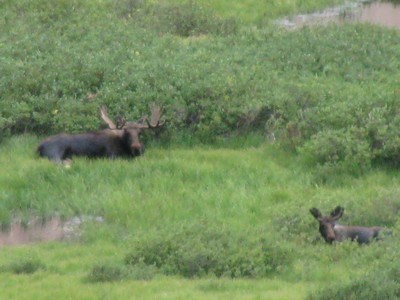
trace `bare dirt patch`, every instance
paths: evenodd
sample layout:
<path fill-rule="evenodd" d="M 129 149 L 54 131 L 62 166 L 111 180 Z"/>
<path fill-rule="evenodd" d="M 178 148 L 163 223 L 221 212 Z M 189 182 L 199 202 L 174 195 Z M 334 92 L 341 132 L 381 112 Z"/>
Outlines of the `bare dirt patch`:
<path fill-rule="evenodd" d="M 301 14 L 276 20 L 276 24 L 288 29 L 296 29 L 308 26 L 318 26 L 335 23 L 335 24 L 352 23 L 360 22 L 374 24 L 387 27 L 400 29 L 400 6 L 390 2 L 370 1 L 372 2 L 361 1 L 357 2 L 350 2 L 343 5 L 331 8 L 321 11 L 308 14 Z"/>
<path fill-rule="evenodd" d="M 38 218 L 32 218 L 29 222 L 24 223 L 19 220 L 15 220 L 5 229 L 0 231 L 0 247 L 9 245 L 12 246 L 30 244 L 48 241 L 55 241 L 70 240 L 79 237 L 81 230 L 81 225 L 87 221 L 102 222 L 104 221 L 102 217 L 96 217 L 85 216 L 81 217 L 75 217 L 68 220 L 63 220 L 59 217 L 53 217 L 45 221 Z"/>

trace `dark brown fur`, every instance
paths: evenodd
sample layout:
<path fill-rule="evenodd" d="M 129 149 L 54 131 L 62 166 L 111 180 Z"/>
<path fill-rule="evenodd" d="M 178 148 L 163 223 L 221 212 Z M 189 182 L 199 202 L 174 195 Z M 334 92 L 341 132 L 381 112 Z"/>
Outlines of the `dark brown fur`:
<path fill-rule="evenodd" d="M 319 230 L 322 236 L 326 242 L 331 243 L 335 241 L 342 241 L 346 239 L 354 240 L 361 244 L 369 243 L 373 239 L 377 239 L 379 234 L 383 228 L 381 227 L 372 227 L 352 226 L 348 226 L 340 225 L 335 222 L 343 216 L 344 208 L 337 206 L 331 213 L 329 216 L 323 216 L 317 208 L 311 208 L 310 211 L 313 216 L 318 220 L 319 224 Z"/>
<path fill-rule="evenodd" d="M 163 126 L 165 122 L 160 123 L 160 119 L 163 111 L 159 106 L 153 105 L 152 112 L 151 121 L 148 121 L 146 115 L 137 122 L 125 122 L 125 120 L 118 118 L 116 124 L 108 117 L 106 107 L 100 109 L 101 118 L 108 125 L 109 129 L 89 133 L 75 134 L 60 134 L 49 137 L 42 141 L 37 149 L 38 153 L 41 157 L 45 157 L 57 163 L 61 163 L 72 158 L 74 156 L 82 156 L 92 158 L 104 157 L 108 158 L 125 157 L 129 158 L 138 156 L 144 154 L 144 146 L 139 139 L 140 134 L 143 129 L 156 128 Z"/>
<path fill-rule="evenodd" d="M 140 129 L 132 129 L 111 130 L 109 129 L 91 133 L 75 134 L 61 134 L 50 137 L 41 142 L 38 148 L 38 152 L 40 156 L 45 157 L 58 163 L 60 163 L 65 160 L 70 159 L 74 156 L 83 156 L 91 158 L 108 157 L 108 158 L 125 157 L 133 157 L 141 155 L 144 153 L 144 145 L 140 143 L 139 139 Z"/>

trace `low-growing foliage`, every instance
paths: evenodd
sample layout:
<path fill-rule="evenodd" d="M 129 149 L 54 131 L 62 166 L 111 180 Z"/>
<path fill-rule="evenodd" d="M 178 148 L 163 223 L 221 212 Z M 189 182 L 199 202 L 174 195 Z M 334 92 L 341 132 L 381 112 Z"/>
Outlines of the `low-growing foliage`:
<path fill-rule="evenodd" d="M 313 300 L 344 299 L 357 300 L 357 299 L 374 300 L 387 299 L 392 300 L 399 299 L 400 295 L 399 266 L 396 264 L 393 266 L 383 269 L 376 270 L 367 275 L 361 277 L 350 282 L 340 284 L 336 284 L 330 287 L 322 289 L 311 295 L 306 299 Z"/>
<path fill-rule="evenodd" d="M 25 256 L 27 257 L 22 257 L 6 265 L 1 266 L 0 269 L 3 272 L 10 272 L 16 274 L 32 274 L 40 270 L 45 270 L 46 268 L 45 264 L 38 258 L 33 256 Z"/>
<path fill-rule="evenodd" d="M 200 277 L 206 275 L 235 278 L 246 277 L 263 277 L 278 273 L 282 270 L 289 267 L 292 257 L 288 250 L 264 239 L 253 239 L 224 230 L 219 230 L 205 226 L 197 226 L 167 235 L 157 235 L 136 240 L 134 248 L 125 258 L 125 264 L 135 266 L 141 263 L 159 268 L 163 273 L 180 275 L 186 277 Z"/>
<path fill-rule="evenodd" d="M 136 25 L 155 31 L 161 34 L 166 34 L 168 33 L 184 37 L 204 35 L 208 34 L 219 35 L 227 35 L 234 34 L 237 30 L 235 19 L 223 19 L 215 15 L 214 12 L 199 5 L 193 1 L 188 1 L 181 4 L 165 3 L 147 4 L 143 1 L 133 1 L 129 0 L 125 5 L 122 2 L 121 13 L 124 17 L 131 18 Z"/>

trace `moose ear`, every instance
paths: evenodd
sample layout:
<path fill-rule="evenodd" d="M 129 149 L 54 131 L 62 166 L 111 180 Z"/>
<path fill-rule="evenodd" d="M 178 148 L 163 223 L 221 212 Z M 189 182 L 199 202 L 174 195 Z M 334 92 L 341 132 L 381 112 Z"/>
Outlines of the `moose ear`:
<path fill-rule="evenodd" d="M 311 214 L 317 219 L 323 216 L 321 214 L 320 212 L 317 208 L 311 208 L 310 211 Z"/>
<path fill-rule="evenodd" d="M 337 206 L 331 213 L 331 217 L 336 218 L 334 219 L 338 219 L 343 215 L 344 209 L 344 208 L 340 206 Z"/>

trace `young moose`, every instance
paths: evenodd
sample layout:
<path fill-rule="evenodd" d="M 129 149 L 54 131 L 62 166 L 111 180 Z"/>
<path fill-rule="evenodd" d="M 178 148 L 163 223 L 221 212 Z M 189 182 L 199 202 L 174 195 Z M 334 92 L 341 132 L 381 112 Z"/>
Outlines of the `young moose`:
<path fill-rule="evenodd" d="M 123 157 L 134 157 L 144 154 L 144 145 L 140 142 L 139 137 L 143 129 L 152 129 L 162 127 L 165 122 L 159 122 L 163 112 L 161 107 L 153 105 L 152 110 L 151 120 L 149 121 L 146 115 L 136 122 L 127 122 L 122 119 L 117 119 L 116 124 L 108 117 L 106 107 L 100 109 L 101 119 L 108 125 L 108 129 L 106 129 L 95 132 L 76 134 L 61 134 L 50 137 L 41 142 L 37 150 L 40 156 L 45 157 L 57 163 L 62 163 L 68 160 L 73 156 L 98 157 L 106 157 L 110 158 Z"/>
<path fill-rule="evenodd" d="M 331 243 L 334 241 L 342 241 L 346 239 L 356 240 L 359 244 L 364 244 L 368 243 L 373 239 L 377 238 L 379 233 L 383 228 L 381 227 L 370 227 L 350 226 L 346 226 L 340 225 L 335 222 L 343 216 L 344 208 L 338 206 L 331 212 L 330 216 L 323 216 L 318 209 L 314 208 L 310 209 L 311 214 L 318 220 L 319 224 L 319 230 L 322 236 L 326 242 Z"/>

